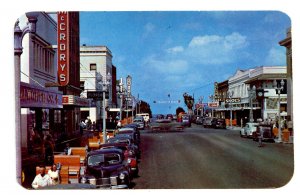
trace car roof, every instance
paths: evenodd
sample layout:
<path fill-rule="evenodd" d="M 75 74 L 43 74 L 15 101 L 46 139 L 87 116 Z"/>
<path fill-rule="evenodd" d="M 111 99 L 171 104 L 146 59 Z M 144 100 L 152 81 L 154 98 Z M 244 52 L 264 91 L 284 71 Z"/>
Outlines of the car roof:
<path fill-rule="evenodd" d="M 133 131 L 134 129 L 134 127 L 123 127 L 118 130 L 120 131 Z"/>
<path fill-rule="evenodd" d="M 102 148 L 104 149 L 99 149 L 90 151 L 88 154 L 88 156 L 96 155 L 101 154 L 117 153 L 122 155 L 123 153 L 124 152 L 120 149 L 114 148 Z"/>

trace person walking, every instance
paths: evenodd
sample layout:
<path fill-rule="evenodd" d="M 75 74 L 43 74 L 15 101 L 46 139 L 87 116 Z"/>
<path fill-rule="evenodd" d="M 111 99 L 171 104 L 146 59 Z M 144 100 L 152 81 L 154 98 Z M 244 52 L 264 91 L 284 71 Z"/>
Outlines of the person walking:
<path fill-rule="evenodd" d="M 263 132 L 262 128 L 258 127 L 256 128 L 259 128 L 258 143 L 259 143 L 258 147 L 263 147 L 263 142 L 262 144 L 263 136 Z"/>

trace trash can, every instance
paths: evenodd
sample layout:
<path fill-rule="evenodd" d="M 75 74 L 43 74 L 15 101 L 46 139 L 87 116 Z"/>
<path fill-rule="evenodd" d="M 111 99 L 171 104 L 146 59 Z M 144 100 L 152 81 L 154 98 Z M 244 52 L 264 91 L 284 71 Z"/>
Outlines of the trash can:
<path fill-rule="evenodd" d="M 282 141 L 285 142 L 289 142 L 289 139 L 290 133 L 288 129 L 284 129 L 282 132 Z"/>

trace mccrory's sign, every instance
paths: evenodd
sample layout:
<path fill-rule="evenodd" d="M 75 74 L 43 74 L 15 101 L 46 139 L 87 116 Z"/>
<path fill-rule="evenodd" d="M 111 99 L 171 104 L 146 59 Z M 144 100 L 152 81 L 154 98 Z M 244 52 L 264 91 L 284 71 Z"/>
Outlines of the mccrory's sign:
<path fill-rule="evenodd" d="M 58 75 L 58 83 L 62 86 L 66 86 L 69 82 L 69 21 L 68 12 L 58 12 L 57 15 L 57 43 L 57 47 Z"/>

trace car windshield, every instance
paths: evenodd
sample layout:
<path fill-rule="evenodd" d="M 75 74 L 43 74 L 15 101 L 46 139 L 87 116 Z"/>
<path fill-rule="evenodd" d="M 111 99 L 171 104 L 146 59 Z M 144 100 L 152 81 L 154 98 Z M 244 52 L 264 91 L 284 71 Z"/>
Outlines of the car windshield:
<path fill-rule="evenodd" d="M 121 160 L 121 158 L 119 154 L 115 153 L 109 153 L 107 154 L 103 154 L 93 155 L 88 158 L 88 162 L 87 162 L 89 166 L 94 166 L 102 164 L 102 163 L 107 164 L 115 164 L 120 162 Z"/>

